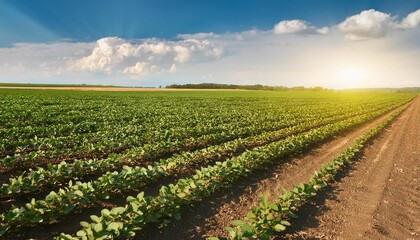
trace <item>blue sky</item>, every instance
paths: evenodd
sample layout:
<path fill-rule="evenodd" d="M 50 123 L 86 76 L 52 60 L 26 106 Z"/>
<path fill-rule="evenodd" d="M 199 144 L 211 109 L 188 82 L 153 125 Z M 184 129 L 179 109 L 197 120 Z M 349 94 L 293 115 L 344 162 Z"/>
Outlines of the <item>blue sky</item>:
<path fill-rule="evenodd" d="M 321 85 L 338 88 L 356 86 L 399 86 L 401 82 L 375 74 L 381 66 L 387 68 L 395 62 L 406 69 L 404 85 L 420 85 L 414 76 L 419 73 L 410 68 L 413 61 L 419 63 L 418 52 L 420 45 L 416 40 L 419 35 L 418 19 L 420 2 L 415 0 L 395 1 L 330 0 L 256 1 L 245 0 L 225 1 L 218 0 L 208 1 L 174 1 L 153 0 L 147 1 L 71 0 L 0 0 L 0 82 L 46 82 L 157 86 L 173 83 L 208 82 L 219 82 L 245 84 L 289 85 Z M 319 53 L 331 57 L 330 63 L 342 61 L 340 66 L 331 66 L 332 70 L 320 72 L 319 68 L 326 68 L 329 64 L 324 58 L 322 66 L 312 66 L 311 61 L 318 62 Z M 382 65 L 375 62 L 385 59 Z M 363 81 L 370 77 L 372 82 Z M 365 65 L 369 61 L 367 70 Z"/>
<path fill-rule="evenodd" d="M 252 28 L 269 29 L 276 23 L 284 19 L 303 19 L 315 25 L 326 25 L 340 22 L 346 17 L 371 8 L 384 12 L 402 16 L 420 8 L 420 1 L 413 0 L 397 1 L 329 0 L 313 1 L 303 0 L 271 1 L 251 0 L 203 0 L 149 0 L 145 1 L 133 0 L 37 0 L 33 1 L 23 0 L 1 0 L 0 5 L 1 44 L 5 45 L 20 42 L 33 42 L 56 41 L 63 39 L 78 41 L 89 41 L 110 36 L 115 36 L 123 38 L 149 38 L 154 37 L 171 39 L 182 33 L 212 32 L 219 33 L 244 31 Z M 38 27 L 33 27 L 34 23 Z"/>

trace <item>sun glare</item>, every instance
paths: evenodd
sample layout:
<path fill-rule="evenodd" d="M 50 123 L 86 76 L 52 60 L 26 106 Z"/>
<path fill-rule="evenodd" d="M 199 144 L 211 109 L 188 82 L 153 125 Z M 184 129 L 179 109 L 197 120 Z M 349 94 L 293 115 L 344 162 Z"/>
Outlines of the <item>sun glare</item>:
<path fill-rule="evenodd" d="M 346 66 L 338 69 L 337 76 L 341 86 L 346 87 L 356 87 L 360 86 L 367 77 L 367 73 L 365 69 L 361 67 L 355 66 Z"/>

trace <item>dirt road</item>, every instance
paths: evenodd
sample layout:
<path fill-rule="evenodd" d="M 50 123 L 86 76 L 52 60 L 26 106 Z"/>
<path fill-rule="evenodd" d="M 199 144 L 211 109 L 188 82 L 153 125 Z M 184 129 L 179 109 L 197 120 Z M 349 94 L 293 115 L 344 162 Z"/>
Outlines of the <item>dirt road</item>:
<path fill-rule="evenodd" d="M 336 138 L 307 153 L 303 156 L 292 159 L 285 163 L 281 163 L 251 175 L 235 184 L 235 186 L 216 193 L 215 195 L 200 202 L 196 205 L 183 211 L 181 220 L 173 223 L 163 229 L 159 229 L 152 227 L 140 234 L 136 239 L 201 239 L 211 236 L 225 236 L 225 227 L 230 225 L 233 219 L 242 219 L 251 208 L 259 203 L 261 194 L 266 192 L 271 199 L 277 197 L 281 188 L 289 189 L 295 184 L 306 181 L 325 163 L 330 161 L 342 151 L 352 144 L 355 139 L 372 127 L 383 121 L 389 114 L 386 115 L 355 130 L 342 136 Z M 411 105 L 408 111 L 413 112 L 414 107 L 418 108 L 419 104 L 417 99 L 415 106 Z M 404 116 L 413 115 L 409 114 L 404 113 Z"/>
<path fill-rule="evenodd" d="M 289 239 L 420 239 L 420 101 L 418 97 L 415 102 L 370 146 L 366 149 L 361 159 L 338 181 L 315 198 L 316 204 L 307 204 L 299 212 L 300 220 L 294 222 L 294 226 L 285 237 Z"/>

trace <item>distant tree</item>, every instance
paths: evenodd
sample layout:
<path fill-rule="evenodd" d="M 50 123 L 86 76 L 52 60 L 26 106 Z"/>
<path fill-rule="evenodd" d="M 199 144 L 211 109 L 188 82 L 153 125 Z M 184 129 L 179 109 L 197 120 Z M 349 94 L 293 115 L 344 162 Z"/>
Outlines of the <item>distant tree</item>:
<path fill-rule="evenodd" d="M 329 89 L 327 89 L 320 87 L 306 88 L 302 86 L 293 87 L 289 88 L 284 86 L 267 86 L 259 84 L 253 85 L 242 85 L 228 84 L 206 83 L 201 83 L 197 84 L 173 84 L 166 86 L 166 88 L 170 88 L 191 89 L 232 89 L 255 90 L 278 91 L 329 91 Z"/>

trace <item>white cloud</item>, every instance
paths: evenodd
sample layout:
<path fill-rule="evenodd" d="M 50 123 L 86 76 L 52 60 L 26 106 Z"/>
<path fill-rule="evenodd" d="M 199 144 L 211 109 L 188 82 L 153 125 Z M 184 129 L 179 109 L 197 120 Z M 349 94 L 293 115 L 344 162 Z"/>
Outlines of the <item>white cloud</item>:
<path fill-rule="evenodd" d="M 177 68 L 175 64 L 172 64 L 172 65 L 169 71 L 171 73 L 175 73 L 177 70 Z"/>
<path fill-rule="evenodd" d="M 372 38 L 379 38 L 384 37 L 389 34 L 391 27 L 395 25 L 394 18 L 389 14 L 384 13 L 377 11 L 373 9 L 363 11 L 359 14 L 348 17 L 347 19 L 338 25 L 339 30 L 345 33 L 347 38 L 351 40 L 364 40 Z"/>
<path fill-rule="evenodd" d="M 123 73 L 139 75 L 145 75 L 146 73 L 146 69 L 147 63 L 143 62 L 137 62 L 134 66 L 128 67 L 124 69 Z"/>
<path fill-rule="evenodd" d="M 365 79 L 359 79 L 360 86 L 397 86 L 403 84 L 409 86 L 419 85 L 420 70 L 414 65 L 420 61 L 420 31 L 419 22 L 420 10 L 399 18 L 373 10 L 368 10 L 359 14 L 351 16 L 338 25 L 318 28 L 302 20 L 281 21 L 269 30 L 253 29 L 243 32 L 180 34 L 176 40 L 154 39 L 125 39 L 114 37 L 103 38 L 93 42 L 22 43 L 0 49 L 0 81 L 10 81 L 14 79 L 25 82 L 32 81 L 63 83 L 77 83 L 154 86 L 176 83 L 193 83 L 199 81 L 242 84 L 295 85 L 335 87 L 352 85 L 355 81 L 336 81 L 337 75 L 333 70 L 338 68 L 359 70 L 366 73 Z M 345 40 L 343 36 L 352 40 L 375 39 L 374 41 L 361 41 L 356 44 Z"/>
<path fill-rule="evenodd" d="M 125 56 L 129 56 L 133 49 L 131 49 L 130 45 L 126 43 L 122 39 L 114 37 L 109 37 L 97 40 L 97 46 L 93 49 L 92 53 L 88 56 L 76 61 L 75 65 L 76 69 L 78 67 L 83 70 L 94 71 L 102 71 L 111 72 L 111 64 L 119 63 Z"/>
<path fill-rule="evenodd" d="M 286 20 L 280 22 L 274 26 L 273 31 L 276 34 L 324 34 L 322 35 L 328 34 L 329 30 L 328 27 L 326 27 L 319 29 L 302 20 Z"/>
<path fill-rule="evenodd" d="M 255 39 L 259 37 L 263 37 L 272 34 L 272 31 L 265 31 L 256 29 L 252 29 L 250 30 L 238 32 L 231 32 L 220 34 L 216 34 L 212 32 L 208 33 L 204 33 L 186 34 L 179 34 L 178 33 L 177 38 L 186 40 L 191 39 L 196 39 L 217 40 L 232 41 L 236 41 L 251 40 Z"/>
<path fill-rule="evenodd" d="M 327 35 L 329 32 L 330 31 L 328 27 L 322 27 L 324 28 L 317 29 L 317 33 L 323 35 Z"/>
<path fill-rule="evenodd" d="M 21 73 L 25 71 L 25 66 L 21 63 L 23 62 L 18 62 L 20 63 L 12 64 L 14 65 L 7 63 L 5 63 L 2 67 L 4 70 L 9 72 L 16 73 Z"/>
<path fill-rule="evenodd" d="M 396 17 L 389 14 L 374 10 L 373 8 L 369 10 L 365 10 L 358 14 L 346 18 L 343 22 L 338 25 L 338 29 L 342 32 L 346 34 L 346 38 L 355 41 L 379 38 L 386 37 L 395 30 L 403 30 L 417 27 L 420 23 L 420 10 L 418 10 L 409 14 L 403 19 L 399 23 Z"/>
<path fill-rule="evenodd" d="M 183 63 L 187 61 L 190 57 L 190 52 L 188 48 L 184 46 L 182 46 L 176 45 L 178 46 L 174 46 L 174 50 L 176 53 L 175 59 L 174 60 L 179 63 Z"/>
<path fill-rule="evenodd" d="M 414 28 L 420 25 L 420 9 L 416 11 L 409 14 L 401 21 L 400 26 L 400 27 L 405 29 Z"/>
<path fill-rule="evenodd" d="M 203 62 L 213 60 L 222 57 L 224 51 L 222 47 L 215 45 L 213 41 L 208 40 L 188 39 L 177 41 L 167 41 L 152 39 L 147 39 L 142 42 L 132 42 L 119 38 L 113 37 L 103 38 L 98 40 L 90 55 L 78 59 L 70 63 L 70 69 L 79 71 L 98 72 L 112 73 L 114 71 L 120 71 L 126 74 L 132 74 L 145 75 L 146 72 L 159 72 L 164 71 L 175 72 L 174 63 L 183 64 L 190 62 Z"/>
<path fill-rule="evenodd" d="M 4 77 L 3 81 L 10 81 L 9 78 L 18 77 L 26 79 L 37 78 L 41 79 L 47 77 L 52 77 L 66 73 L 72 74 L 67 69 L 67 62 L 80 58 L 87 53 L 92 51 L 95 44 L 91 43 L 57 42 L 53 42 L 51 43 L 18 43 L 10 47 L 0 48 L 0 62 L 5 63 L 6 64 L 0 65 L 0 79 Z"/>
<path fill-rule="evenodd" d="M 211 39 L 218 38 L 223 35 L 219 34 L 216 34 L 212 32 L 207 33 L 203 32 L 199 33 L 191 34 L 179 34 L 178 33 L 177 38 L 182 39 Z"/>

